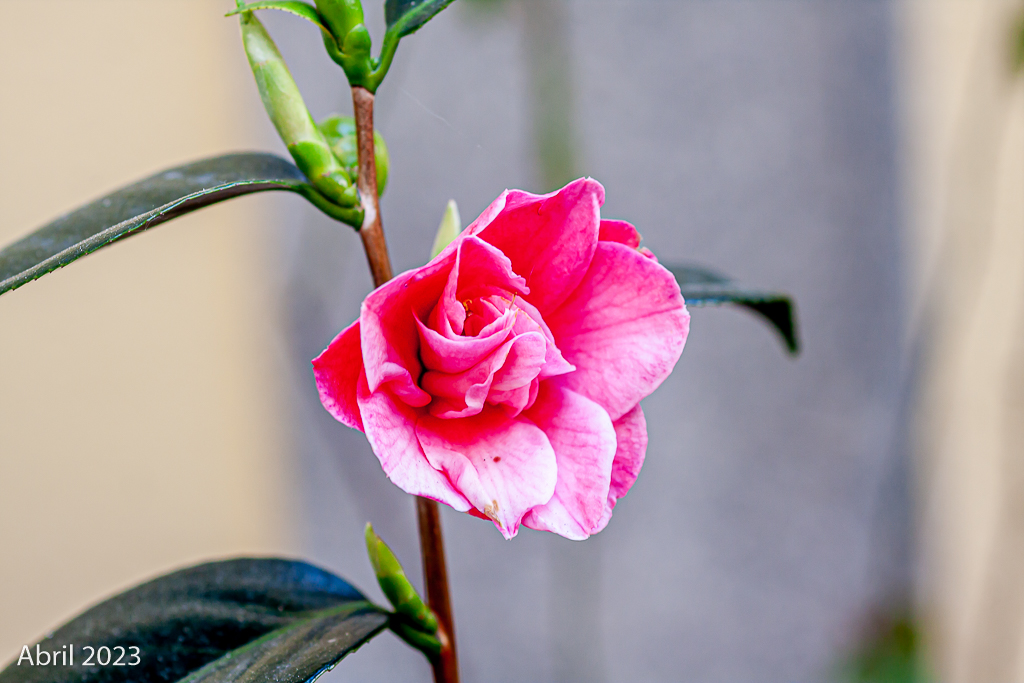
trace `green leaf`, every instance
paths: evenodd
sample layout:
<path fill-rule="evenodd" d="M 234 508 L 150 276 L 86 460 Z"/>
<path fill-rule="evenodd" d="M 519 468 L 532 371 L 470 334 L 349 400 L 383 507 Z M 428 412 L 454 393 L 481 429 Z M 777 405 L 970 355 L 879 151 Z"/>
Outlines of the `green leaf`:
<path fill-rule="evenodd" d="M 74 666 L 29 666 L 26 659 L 15 660 L 0 673 L 0 683 L 126 683 L 140 681 L 195 683 L 263 682 L 304 683 L 311 681 L 384 629 L 390 617 L 344 580 L 306 563 L 279 559 L 240 559 L 201 565 L 160 577 L 99 604 L 52 633 L 37 645 L 41 652 L 64 652 L 64 646 L 74 644 Z M 138 665 L 113 666 L 121 651 L 115 648 L 124 648 L 123 665 L 135 661 L 133 648 L 138 648 Z M 85 666 L 86 645 L 96 649 L 93 666 Z M 103 648 L 110 648 L 112 656 L 109 661 Z M 27 649 L 35 658 L 36 645 Z"/>
<path fill-rule="evenodd" d="M 373 70 L 360 79 L 359 84 L 374 93 L 386 75 L 392 63 L 399 41 L 404 37 L 415 32 L 437 14 L 451 4 L 454 0 L 385 0 L 385 17 L 387 27 L 383 41 L 380 55 L 373 63 Z M 347 67 L 346 72 L 352 85 L 357 85 L 353 80 L 353 75 Z"/>
<path fill-rule="evenodd" d="M 799 352 L 799 342 L 794 305 L 790 297 L 781 293 L 748 289 L 741 287 L 721 274 L 701 267 L 663 264 L 677 279 L 687 306 L 692 307 L 727 304 L 736 304 L 754 312 L 768 321 L 781 336 L 790 354 L 795 355 Z"/>
<path fill-rule="evenodd" d="M 386 0 L 385 7 L 385 16 L 388 33 L 392 33 L 400 38 L 415 32 L 437 14 L 451 4 L 455 0 Z"/>
<path fill-rule="evenodd" d="M 265 191 L 284 190 L 299 193 L 328 214 L 351 225 L 361 225 L 361 210 L 342 209 L 331 203 L 309 185 L 301 171 L 289 162 L 274 155 L 261 153 L 241 153 L 207 159 L 164 171 L 106 196 L 61 217 L 0 251 L 0 294 L 7 292 L 90 253 L 124 238 L 209 205 L 242 195 Z"/>
<path fill-rule="evenodd" d="M 224 16 L 231 16 L 245 12 L 266 9 L 280 10 L 298 16 L 315 24 L 326 34 L 330 35 L 330 31 L 315 7 L 298 0 L 258 0 L 240 6 Z"/>

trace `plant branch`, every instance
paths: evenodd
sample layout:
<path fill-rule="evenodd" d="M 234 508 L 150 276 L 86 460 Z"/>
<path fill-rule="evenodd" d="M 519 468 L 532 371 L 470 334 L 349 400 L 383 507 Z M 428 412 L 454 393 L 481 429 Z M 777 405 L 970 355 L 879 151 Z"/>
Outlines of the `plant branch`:
<path fill-rule="evenodd" d="M 450 603 L 449 586 L 438 502 L 421 497 L 417 497 L 417 512 L 422 558 L 428 603 L 437 616 L 440 626 L 438 635 L 442 646 L 440 657 L 433 662 L 435 683 L 458 683 L 459 679 L 452 612 Z"/>
<path fill-rule="evenodd" d="M 441 655 L 433 663 L 435 683 L 459 683 L 458 671 L 444 547 L 438 505 L 432 500 L 417 497 L 417 510 L 421 550 L 429 606 L 438 617 L 439 625 L 438 636 L 442 645 Z M 360 86 L 352 87 L 359 164 L 358 187 L 364 211 L 364 219 L 360 232 L 375 285 L 379 287 L 393 277 L 381 220 L 377 188 L 373 117 L 374 94 Z"/>
<path fill-rule="evenodd" d="M 359 170 L 358 179 L 358 187 L 364 212 L 364 217 L 360 232 L 373 278 L 375 287 L 379 287 L 391 279 L 393 275 L 380 216 L 377 187 L 373 116 L 374 102 L 374 95 L 363 87 L 357 86 L 352 88 L 354 113 L 356 125 Z"/>

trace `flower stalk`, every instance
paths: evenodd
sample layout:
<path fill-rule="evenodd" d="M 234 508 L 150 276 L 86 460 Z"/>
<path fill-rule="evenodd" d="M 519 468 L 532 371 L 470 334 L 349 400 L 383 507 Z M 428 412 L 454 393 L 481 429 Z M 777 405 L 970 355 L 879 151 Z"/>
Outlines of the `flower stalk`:
<path fill-rule="evenodd" d="M 440 624 L 437 634 L 442 646 L 440 657 L 433 663 L 435 683 L 458 683 L 459 678 L 447 570 L 438 502 L 417 496 L 417 512 L 421 551 L 428 602 L 437 617 Z"/>
<path fill-rule="evenodd" d="M 359 171 L 357 182 L 364 212 L 363 222 L 360 231 L 375 287 L 379 287 L 391 279 L 393 275 L 380 216 L 375 153 L 373 112 L 375 95 L 361 86 L 352 87 L 354 116 L 356 125 Z"/>
<path fill-rule="evenodd" d="M 458 683 L 459 679 L 444 546 L 438 505 L 435 501 L 417 497 L 417 512 L 421 551 L 428 603 L 439 620 L 438 637 L 442 644 L 440 656 L 433 661 L 434 683 Z M 359 161 L 358 188 L 365 216 L 360 231 L 375 287 L 379 287 L 391 279 L 393 275 L 380 215 L 377 187 L 373 116 L 374 106 L 374 94 L 362 86 L 353 86 L 352 91 Z"/>

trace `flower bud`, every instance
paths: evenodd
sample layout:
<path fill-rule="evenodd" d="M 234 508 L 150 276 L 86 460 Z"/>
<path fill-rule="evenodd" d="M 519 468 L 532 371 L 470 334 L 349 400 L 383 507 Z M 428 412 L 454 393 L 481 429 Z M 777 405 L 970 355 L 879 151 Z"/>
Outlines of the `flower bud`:
<path fill-rule="evenodd" d="M 324 44 L 331 59 L 341 66 L 345 72 L 351 86 L 361 86 L 365 87 L 369 84 L 373 63 L 371 52 L 371 37 L 364 23 L 364 14 L 360 0 L 315 0 L 317 11 L 328 26 L 330 35 L 324 35 Z"/>
<path fill-rule="evenodd" d="M 358 177 L 358 150 L 355 121 L 352 117 L 333 115 L 321 122 L 319 127 L 330 146 L 334 154 L 353 180 Z M 389 157 L 387 147 L 384 140 L 379 131 L 375 130 L 374 135 L 378 195 L 382 195 L 387 184 Z"/>
<path fill-rule="evenodd" d="M 330 146 L 314 122 L 284 61 L 272 39 L 251 11 L 239 14 L 245 50 L 267 113 L 296 163 L 317 190 L 335 204 L 342 207 L 354 207 L 359 203 L 356 189 L 347 172 L 335 157 Z"/>
<path fill-rule="evenodd" d="M 456 201 L 452 198 L 448 203 L 432 247 L 431 260 L 435 257 L 459 235 L 461 231 L 461 221 Z"/>
<path fill-rule="evenodd" d="M 364 15 L 360 0 L 314 0 L 317 10 L 340 46 L 348 33 L 355 27 L 364 23 Z"/>
<path fill-rule="evenodd" d="M 397 613 L 405 617 L 416 630 L 423 631 L 428 635 L 436 634 L 438 628 L 438 620 L 430 609 L 422 600 L 406 576 L 398 560 L 390 549 L 373 530 L 372 525 L 366 524 L 365 536 L 369 557 L 381 588 Z"/>

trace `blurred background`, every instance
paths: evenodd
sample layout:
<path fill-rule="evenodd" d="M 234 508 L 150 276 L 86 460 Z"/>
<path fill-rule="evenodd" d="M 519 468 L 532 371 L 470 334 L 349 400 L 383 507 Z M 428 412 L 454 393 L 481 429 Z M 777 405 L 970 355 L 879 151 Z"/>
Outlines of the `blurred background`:
<path fill-rule="evenodd" d="M 377 123 L 391 150 L 391 177 L 381 208 L 397 271 L 424 263 L 447 199 L 455 198 L 467 223 L 507 186 L 545 192 L 580 174 L 600 179 L 608 193 L 603 215 L 633 221 L 662 262 L 710 264 L 747 284 L 788 291 L 797 299 L 804 352 L 791 360 L 771 330 L 738 309 L 695 309 L 688 346 L 673 376 L 644 403 L 651 437 L 646 467 L 605 532 L 582 544 L 526 529 L 508 543 L 487 522 L 447 511 L 443 513 L 465 681 L 737 681 L 907 680 L 1024 681 L 1024 233 L 1024 82 L 1012 65 L 1022 0 L 461 0 L 404 43 L 378 96 Z M 362 526 L 370 520 L 416 578 L 420 570 L 412 500 L 387 481 L 361 435 L 335 422 L 319 405 L 308 362 L 354 317 L 371 283 L 357 235 L 290 196 L 256 196 L 213 207 L 128 241 L 0 298 L 0 661 L 83 608 L 138 581 L 201 560 L 249 554 L 299 556 L 331 569 L 381 601 L 362 543 Z M 7 243 L 71 208 L 144 175 L 203 156 L 250 148 L 285 153 L 261 109 L 226 0 L 5 0 L 0 8 L 0 242 Z M 351 110 L 347 86 L 308 24 L 269 11 L 263 17 L 317 117 Z M 421 656 L 386 634 L 348 658 L 324 681 L 428 681 L 431 673 Z M 384 20 L 370 1 L 371 30 L 380 37 Z"/>

